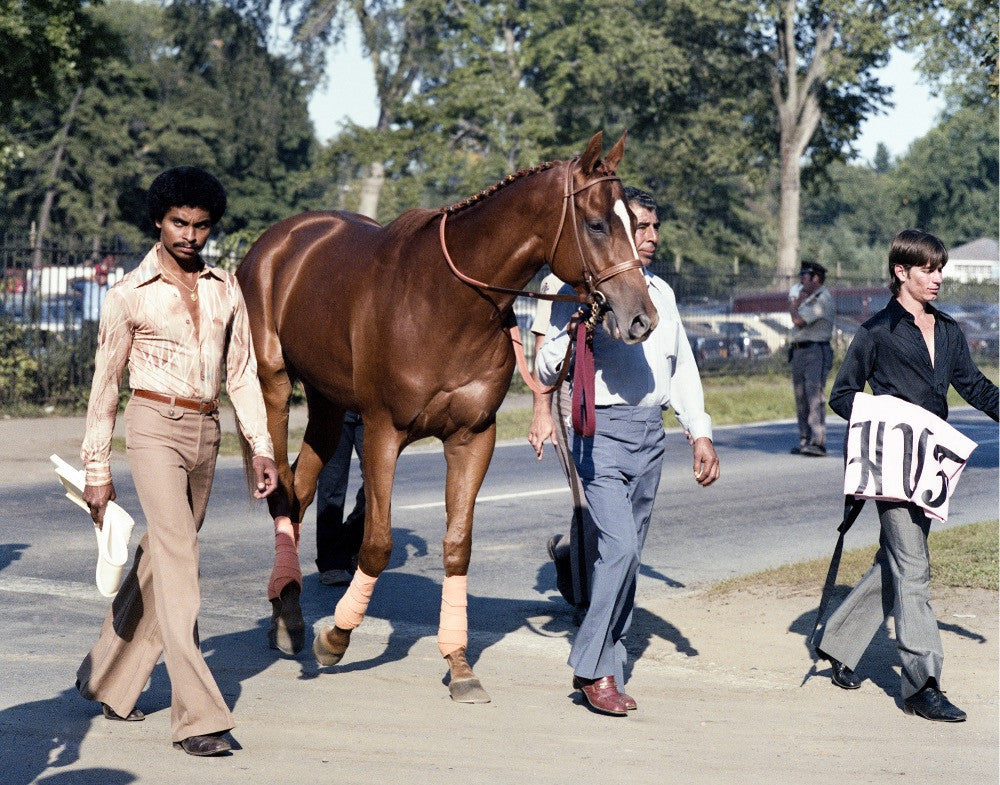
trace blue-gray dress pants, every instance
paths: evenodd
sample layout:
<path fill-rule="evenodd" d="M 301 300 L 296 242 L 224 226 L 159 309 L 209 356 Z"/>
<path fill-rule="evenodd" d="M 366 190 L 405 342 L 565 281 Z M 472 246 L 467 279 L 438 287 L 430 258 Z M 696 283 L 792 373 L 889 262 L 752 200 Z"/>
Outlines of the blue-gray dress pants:
<path fill-rule="evenodd" d="M 820 649 L 854 670 L 878 629 L 890 613 L 894 616 L 896 641 L 901 663 L 901 692 L 903 699 L 913 696 L 933 678 L 939 686 L 943 660 L 943 649 L 936 619 L 930 605 L 930 568 L 927 541 L 931 522 L 919 507 L 911 503 L 877 501 L 881 525 L 880 544 L 873 565 L 825 624 Z"/>
<path fill-rule="evenodd" d="M 661 473 L 665 436 L 660 407 L 609 406 L 597 408 L 595 437 L 574 437 L 573 458 L 584 487 L 590 518 L 597 530 L 597 559 L 593 567 L 589 609 L 575 638 L 568 661 L 576 675 L 586 679 L 613 675 L 620 688 L 624 684 L 625 640 L 631 623 L 638 569 Z"/>

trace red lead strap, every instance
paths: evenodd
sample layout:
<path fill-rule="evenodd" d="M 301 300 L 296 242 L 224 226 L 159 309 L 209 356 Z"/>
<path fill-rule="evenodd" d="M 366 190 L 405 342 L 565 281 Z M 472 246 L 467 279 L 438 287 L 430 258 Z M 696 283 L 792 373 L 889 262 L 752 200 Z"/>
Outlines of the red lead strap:
<path fill-rule="evenodd" d="M 593 337 L 586 323 L 582 322 L 576 327 L 576 351 L 572 395 L 572 422 L 575 433 L 584 437 L 593 437 L 595 433 L 595 370 L 593 348 Z"/>

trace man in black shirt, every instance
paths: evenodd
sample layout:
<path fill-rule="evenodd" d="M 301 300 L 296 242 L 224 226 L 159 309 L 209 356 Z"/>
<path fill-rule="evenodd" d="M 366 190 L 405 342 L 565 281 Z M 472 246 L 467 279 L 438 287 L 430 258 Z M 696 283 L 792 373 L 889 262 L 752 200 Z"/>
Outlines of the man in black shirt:
<path fill-rule="evenodd" d="M 950 383 L 969 404 L 998 420 L 998 388 L 980 372 L 971 359 L 965 337 L 955 321 L 929 304 L 938 296 L 948 252 L 938 238 L 919 230 L 906 230 L 895 236 L 890 250 L 888 268 L 894 300 L 862 326 L 852 342 L 831 391 L 830 407 L 849 421 L 855 394 L 869 384 L 874 395 L 891 395 L 920 406 L 944 420 L 948 412 L 946 394 Z M 831 662 L 833 683 L 845 689 L 855 689 L 862 684 L 854 669 L 890 609 L 895 619 L 895 633 L 902 666 L 901 687 L 905 711 L 932 720 L 961 722 L 967 715 L 951 703 L 939 689 L 943 652 L 937 623 L 930 606 L 930 572 L 927 539 L 931 521 L 916 503 L 878 501 L 881 528 L 880 547 L 871 568 L 827 622 L 816 654 Z"/>

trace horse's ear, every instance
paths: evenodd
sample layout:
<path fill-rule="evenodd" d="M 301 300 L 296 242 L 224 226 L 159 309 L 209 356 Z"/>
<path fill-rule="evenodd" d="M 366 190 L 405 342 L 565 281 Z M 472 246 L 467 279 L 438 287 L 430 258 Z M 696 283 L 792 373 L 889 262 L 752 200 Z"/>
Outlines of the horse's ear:
<path fill-rule="evenodd" d="M 618 141 L 605 157 L 604 162 L 609 174 L 615 173 L 624 155 L 625 142 L 627 135 L 627 129 Z"/>
<path fill-rule="evenodd" d="M 601 157 L 603 132 L 598 130 L 590 140 L 581 158 L 581 171 L 586 176 L 590 176 L 594 171 Z"/>

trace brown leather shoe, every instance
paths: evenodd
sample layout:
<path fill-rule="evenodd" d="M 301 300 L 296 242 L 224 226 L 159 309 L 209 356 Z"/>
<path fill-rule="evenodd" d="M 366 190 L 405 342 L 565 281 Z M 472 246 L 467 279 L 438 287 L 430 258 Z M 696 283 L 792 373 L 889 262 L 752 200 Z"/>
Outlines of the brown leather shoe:
<path fill-rule="evenodd" d="M 581 691 L 586 701 L 594 711 L 613 716 L 626 716 L 628 709 L 623 695 L 619 692 L 613 676 L 607 676 L 597 679 L 587 679 L 573 675 L 573 687 Z"/>
<path fill-rule="evenodd" d="M 627 711 L 633 711 L 637 710 L 637 703 L 633 697 L 623 692 L 620 697 L 622 697 Z"/>
<path fill-rule="evenodd" d="M 104 717 L 109 720 L 130 722 L 143 721 L 145 717 L 144 713 L 137 708 L 133 708 L 128 715 L 123 717 L 115 712 L 111 707 L 104 703 L 101 703 L 102 711 Z"/>
<path fill-rule="evenodd" d="M 189 755 L 203 757 L 223 755 L 231 751 L 231 746 L 229 742 L 217 735 L 195 735 L 173 743 L 174 747 L 182 750 Z"/>

